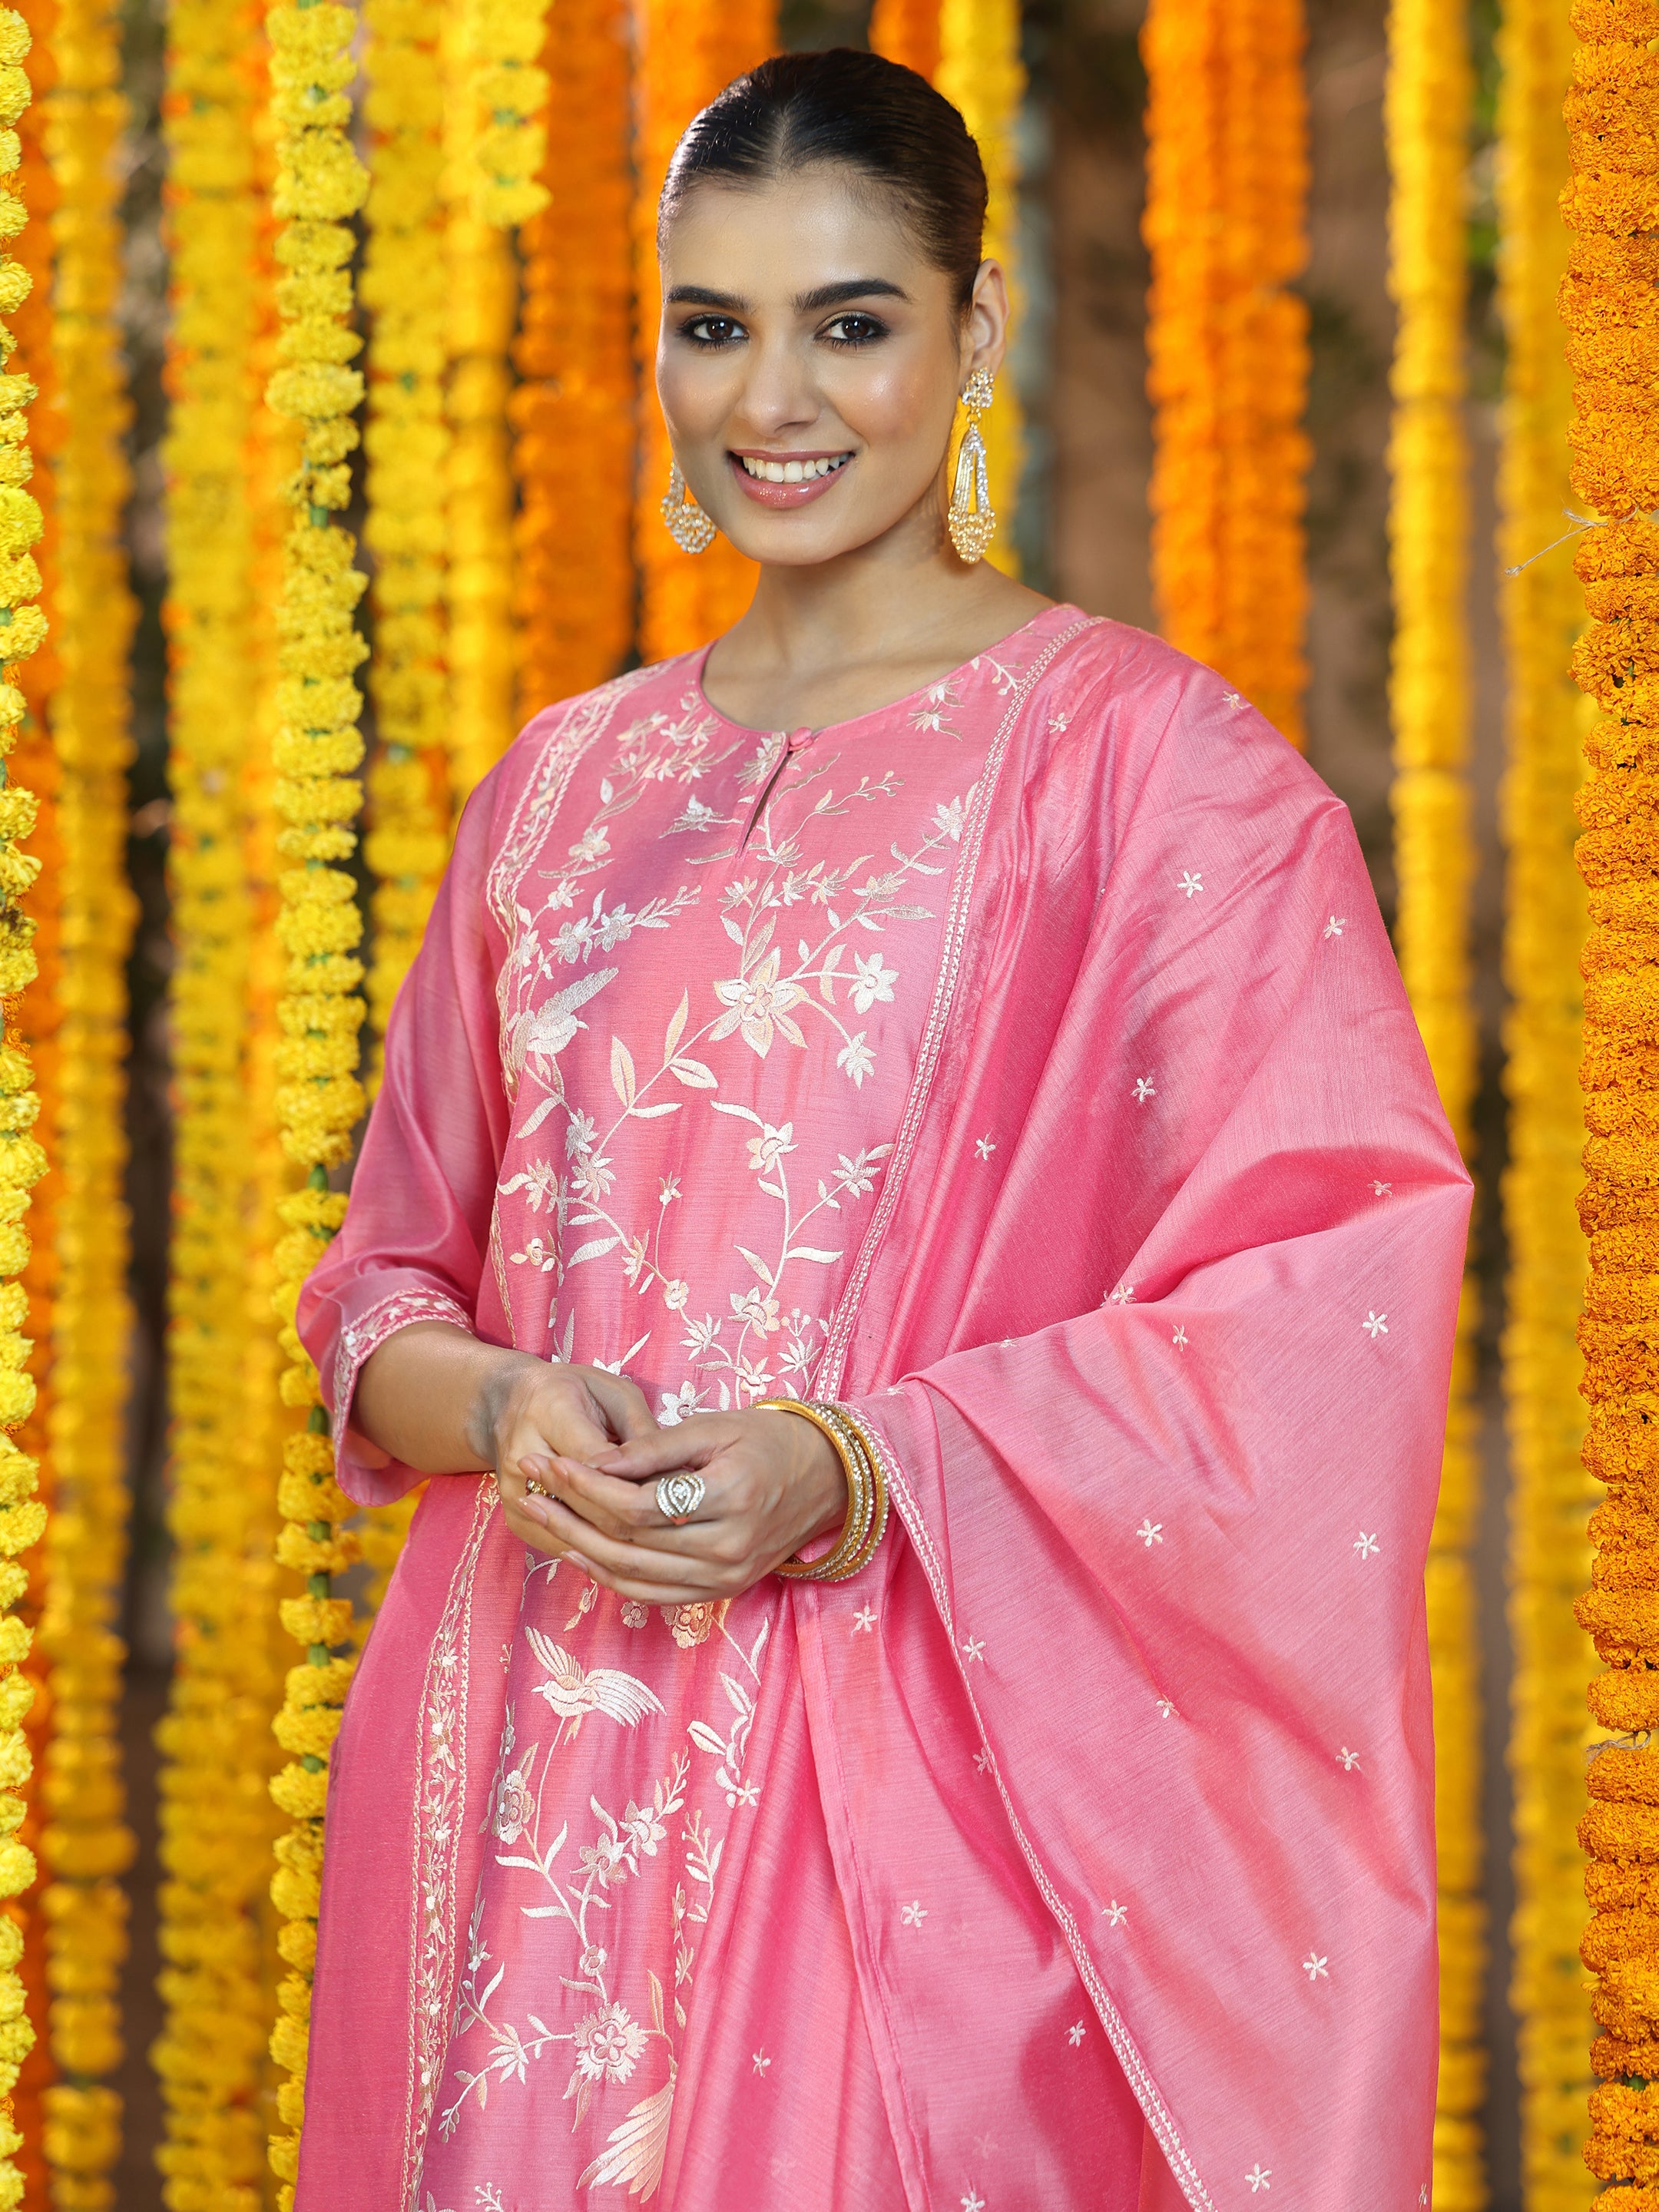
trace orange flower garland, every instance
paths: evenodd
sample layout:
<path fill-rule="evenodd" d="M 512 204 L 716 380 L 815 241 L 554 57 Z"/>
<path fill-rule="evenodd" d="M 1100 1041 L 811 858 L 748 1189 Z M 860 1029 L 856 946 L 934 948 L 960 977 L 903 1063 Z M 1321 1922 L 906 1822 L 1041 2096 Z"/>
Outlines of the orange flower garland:
<path fill-rule="evenodd" d="M 939 66 L 940 48 L 940 0 L 875 0 L 870 21 L 869 43 L 872 50 L 933 81 Z"/>
<path fill-rule="evenodd" d="M 1571 495 L 1566 430 L 1571 398 L 1556 301 L 1569 244 L 1557 202 L 1568 163 L 1561 103 L 1571 69 L 1573 32 L 1558 0 L 1509 0 L 1499 31 L 1498 163 L 1499 297 L 1507 342 L 1499 478 L 1507 676 L 1508 767 L 1501 793 L 1508 880 L 1503 962 L 1512 999 L 1505 1028 L 1510 1155 L 1502 1188 L 1510 1259 L 1503 1350 L 1511 1469 L 1509 1619 L 1514 1654 L 1509 1764 L 1515 1798 L 1511 2003 L 1517 2022 L 1522 2176 L 1532 2212 L 1581 2212 L 1595 2192 L 1580 2151 L 1582 2105 L 1590 2081 L 1589 2003 L 1576 1954 L 1583 1922 L 1583 1863 L 1573 1831 L 1583 1792 L 1583 1686 L 1593 1657 L 1571 1606 L 1589 1571 L 1586 1521 L 1593 1489 L 1580 1458 L 1585 1422 L 1577 1328 L 1586 1255 L 1576 1210 L 1583 1111 L 1578 1088 L 1585 895 L 1572 853 L 1580 702 L 1568 669 L 1583 599 L 1565 550 L 1534 558 L 1559 534 Z"/>
<path fill-rule="evenodd" d="M 1307 600 L 1303 520 L 1310 447 L 1301 428 L 1308 380 L 1307 307 L 1289 288 L 1306 263 L 1307 117 L 1301 64 L 1304 33 L 1299 0 L 1152 0 L 1141 38 L 1148 81 L 1148 164 L 1144 234 L 1151 256 L 1148 389 L 1154 405 L 1156 440 L 1151 493 L 1154 590 L 1162 629 L 1174 644 L 1218 669 L 1295 743 L 1303 743 L 1304 633 Z"/>
<path fill-rule="evenodd" d="M 1603 2032 L 1594 2046 L 1588 2166 L 1601 2181 L 1626 2185 L 1596 2200 L 1621 2212 L 1656 2212 L 1659 2196 L 1659 1189 L 1654 1167 L 1659 1113 L 1659 0 L 1577 0 L 1572 20 L 1580 39 L 1566 109 L 1572 173 L 1561 206 L 1573 239 L 1561 300 L 1573 380 L 1572 482 L 1579 501 L 1603 521 L 1580 539 L 1576 561 L 1589 618 L 1574 653 L 1574 675 L 1600 712 L 1584 740 L 1589 774 L 1578 796 L 1580 866 L 1589 892 L 1590 928 L 1583 951 L 1585 1171 L 1579 1214 L 1590 1241 L 1590 1271 L 1580 1334 L 1589 1420 L 1583 1462 L 1607 1493 L 1591 1519 L 1593 1589 L 1577 1607 L 1607 1669 L 1590 1683 L 1589 1708 L 1604 1736 L 1589 1770 L 1589 1808 L 1578 1833 L 1591 1858 L 1585 1888 L 1594 1911 L 1581 1954 L 1597 1979 L 1590 2009 Z"/>
<path fill-rule="evenodd" d="M 679 552 L 664 529 L 659 505 L 668 483 L 672 454 L 653 380 L 661 305 L 655 250 L 658 201 L 674 147 L 692 117 L 733 78 L 769 55 L 778 43 L 775 0 L 643 0 L 636 17 L 640 46 L 636 92 L 639 129 L 635 234 L 637 276 L 637 339 L 644 400 L 635 541 L 641 587 L 641 653 L 647 663 L 700 646 L 730 627 L 746 608 L 754 589 L 756 568 L 720 537 L 700 556 Z"/>
<path fill-rule="evenodd" d="M 560 88 L 560 131 L 542 175 L 550 204 L 520 230 L 523 303 L 513 356 L 520 380 L 508 403 L 520 505 L 515 532 L 514 609 L 520 633 L 519 718 L 524 721 L 545 705 L 606 679 L 620 668 L 632 634 L 634 586 L 629 540 L 635 429 L 629 257 L 631 176 L 629 14 L 626 0 L 589 0 L 580 9 L 551 8 L 541 65 Z"/>

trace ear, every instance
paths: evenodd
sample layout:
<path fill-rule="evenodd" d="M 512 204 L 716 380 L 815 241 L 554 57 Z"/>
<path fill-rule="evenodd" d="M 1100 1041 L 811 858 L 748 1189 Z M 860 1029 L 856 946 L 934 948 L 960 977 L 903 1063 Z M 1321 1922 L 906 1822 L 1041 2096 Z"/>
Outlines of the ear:
<path fill-rule="evenodd" d="M 988 258 L 979 268 L 963 327 L 963 381 L 976 369 L 983 368 L 994 376 L 1003 363 L 1009 341 L 1011 317 L 1007 283 L 1000 263 Z"/>

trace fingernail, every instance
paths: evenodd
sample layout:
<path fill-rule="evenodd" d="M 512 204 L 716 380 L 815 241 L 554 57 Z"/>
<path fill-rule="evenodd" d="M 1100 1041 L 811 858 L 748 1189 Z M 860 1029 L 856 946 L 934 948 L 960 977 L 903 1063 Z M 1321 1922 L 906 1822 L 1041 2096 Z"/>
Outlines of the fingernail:
<path fill-rule="evenodd" d="M 552 1466 L 547 1458 L 538 1455 L 524 1457 L 520 1462 L 521 1472 L 542 1480 L 553 1472 Z"/>
<path fill-rule="evenodd" d="M 563 1557 L 580 1571 L 592 1576 L 594 1571 L 591 1563 L 586 1557 L 574 1551 L 567 1550 Z"/>

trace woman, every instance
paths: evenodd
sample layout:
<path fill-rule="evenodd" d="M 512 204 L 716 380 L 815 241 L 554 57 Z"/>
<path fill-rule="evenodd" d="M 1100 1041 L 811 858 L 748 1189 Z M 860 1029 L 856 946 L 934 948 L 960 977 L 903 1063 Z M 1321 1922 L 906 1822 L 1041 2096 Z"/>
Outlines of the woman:
<path fill-rule="evenodd" d="M 688 131 L 663 194 L 659 390 L 678 460 L 666 517 L 694 544 L 716 526 L 761 564 L 753 607 L 726 636 L 539 714 L 470 804 L 419 963 L 397 1006 L 346 1226 L 307 1288 L 301 1322 L 333 1410 L 343 1484 L 366 1503 L 430 1482 L 345 1713 L 331 1800 L 299 2212 L 548 2212 L 574 2203 L 969 2212 L 1273 2203 L 1310 2212 L 1417 2204 L 1427 2185 L 1436 2055 L 1431 1764 L 1422 1592 L 1468 1196 L 1343 808 L 1224 681 L 1143 634 L 1048 602 L 971 558 L 988 520 L 945 480 L 955 404 L 995 378 L 1008 334 L 1003 273 L 979 253 L 985 182 L 960 117 L 917 76 L 868 55 L 777 59 L 729 88 Z"/>

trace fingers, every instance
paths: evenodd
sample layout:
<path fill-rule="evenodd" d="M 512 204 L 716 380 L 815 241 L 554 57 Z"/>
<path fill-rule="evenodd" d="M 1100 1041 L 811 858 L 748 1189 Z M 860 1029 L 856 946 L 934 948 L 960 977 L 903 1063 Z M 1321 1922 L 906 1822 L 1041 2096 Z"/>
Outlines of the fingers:
<path fill-rule="evenodd" d="M 673 1528 L 682 1528 L 693 1523 L 670 1523 L 659 1508 L 654 1483 L 625 1480 L 562 1457 L 553 1462 L 543 1479 L 561 1499 L 592 1526 L 616 1540 L 654 1544 Z M 698 1517 L 706 1520 L 717 1517 L 714 1504 L 706 1497 Z"/>
<path fill-rule="evenodd" d="M 550 1548 L 549 1539 L 562 1551 L 573 1553 L 606 1585 L 618 1589 L 625 1580 L 631 1587 L 627 1595 L 643 1595 L 650 1603 L 700 1601 L 734 1594 L 747 1584 L 741 1571 L 732 1564 L 687 1552 L 672 1552 L 610 1537 L 556 1498 L 530 1499 L 526 1510 L 543 1519 L 544 1549 Z M 675 1599 L 663 1594 L 674 1589 L 688 1591 L 690 1595 Z"/>
<path fill-rule="evenodd" d="M 501 1497 L 504 1522 L 511 1534 L 526 1546 L 547 1556 L 558 1557 L 567 1549 L 565 1543 L 555 1537 L 534 1510 L 535 1501 L 524 1494 L 522 1479 L 498 1478 L 498 1490 Z M 514 1483 L 510 1492 L 508 1481 Z"/>
<path fill-rule="evenodd" d="M 737 1430 L 730 1417 L 693 1415 L 673 1427 L 661 1429 L 583 1456 L 605 1473 L 637 1482 L 684 1469 L 705 1470 L 713 1458 L 733 1442 Z"/>
<path fill-rule="evenodd" d="M 624 1443 L 657 1435 L 659 1425 L 640 1387 L 627 1377 L 613 1376 L 603 1370 L 596 1370 L 590 1378 L 588 1389 L 608 1419 L 613 1437 Z"/>

